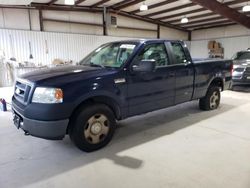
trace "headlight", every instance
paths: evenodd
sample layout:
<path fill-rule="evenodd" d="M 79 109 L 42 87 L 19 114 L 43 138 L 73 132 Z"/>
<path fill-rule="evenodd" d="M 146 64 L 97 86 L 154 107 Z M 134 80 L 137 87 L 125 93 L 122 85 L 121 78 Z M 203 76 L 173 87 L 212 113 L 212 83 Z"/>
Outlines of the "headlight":
<path fill-rule="evenodd" d="M 61 89 L 57 88 L 49 88 L 37 87 L 35 90 L 35 91 L 32 98 L 32 102 L 37 103 L 62 103 L 63 101 L 63 91 Z"/>

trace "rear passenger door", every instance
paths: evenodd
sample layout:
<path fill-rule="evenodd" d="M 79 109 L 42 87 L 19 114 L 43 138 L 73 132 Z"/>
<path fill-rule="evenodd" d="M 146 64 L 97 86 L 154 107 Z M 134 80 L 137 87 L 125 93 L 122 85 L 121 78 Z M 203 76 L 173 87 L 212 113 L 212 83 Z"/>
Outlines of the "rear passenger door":
<path fill-rule="evenodd" d="M 175 41 L 177 42 L 169 42 L 169 46 L 172 52 L 172 57 L 173 61 L 171 63 L 175 68 L 175 104 L 177 104 L 191 100 L 193 94 L 194 74 L 194 69 L 190 55 L 185 50 L 181 42 Z"/>

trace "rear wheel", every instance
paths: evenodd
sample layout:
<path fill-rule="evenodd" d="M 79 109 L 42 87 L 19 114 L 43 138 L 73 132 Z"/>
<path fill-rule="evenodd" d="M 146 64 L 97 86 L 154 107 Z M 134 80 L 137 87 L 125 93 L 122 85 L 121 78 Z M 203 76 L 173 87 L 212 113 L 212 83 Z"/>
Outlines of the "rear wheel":
<path fill-rule="evenodd" d="M 101 104 L 93 104 L 93 105 L 85 107 L 77 113 L 72 119 L 71 128 L 69 132 L 71 140 L 73 141 L 78 148 L 84 151 L 89 152 L 97 150 L 107 145 L 111 140 L 115 130 L 116 125 L 116 121 L 112 110 L 108 106 Z"/>
<path fill-rule="evenodd" d="M 220 92 L 220 88 L 215 86 L 211 86 L 208 90 L 206 96 L 200 99 L 199 104 L 200 109 L 205 110 L 212 110 L 217 109 L 220 103 L 220 99 L 221 97 Z"/>

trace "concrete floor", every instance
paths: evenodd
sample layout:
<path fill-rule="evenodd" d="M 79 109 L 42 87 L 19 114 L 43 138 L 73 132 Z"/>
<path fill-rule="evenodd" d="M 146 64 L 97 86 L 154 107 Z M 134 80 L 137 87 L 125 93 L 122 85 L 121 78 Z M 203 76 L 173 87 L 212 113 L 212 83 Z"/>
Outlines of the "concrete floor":
<path fill-rule="evenodd" d="M 0 188 L 28 187 L 43 188 L 59 187 L 112 188 L 127 188 L 131 187 L 142 188 L 152 187 L 163 188 L 171 187 L 176 188 L 249 188 L 250 184 L 250 93 L 227 91 L 223 92 L 221 105 L 218 110 L 208 112 L 200 111 L 197 106 L 197 101 L 184 104 L 133 118 L 120 122 L 114 138 L 108 146 L 96 152 L 90 153 L 85 153 L 75 148 L 67 137 L 62 141 L 49 141 L 24 135 L 21 130 L 17 130 L 12 124 L 12 117 L 10 112 L 0 112 Z"/>

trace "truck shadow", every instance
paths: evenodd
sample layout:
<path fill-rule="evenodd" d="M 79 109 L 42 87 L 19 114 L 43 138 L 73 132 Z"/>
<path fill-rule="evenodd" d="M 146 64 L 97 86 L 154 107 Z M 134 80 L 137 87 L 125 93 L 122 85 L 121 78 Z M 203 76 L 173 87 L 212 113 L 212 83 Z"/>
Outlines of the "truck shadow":
<path fill-rule="evenodd" d="M 102 149 L 91 153 L 86 153 L 79 150 L 73 145 L 67 136 L 63 141 L 46 141 L 46 147 L 41 147 L 38 151 L 42 153 L 42 156 L 37 157 L 33 156 L 32 160 L 28 159 L 22 162 L 26 163 L 23 168 L 14 170 L 16 174 L 20 173 L 23 178 L 16 179 L 14 184 L 20 187 L 30 185 L 73 170 L 76 170 L 92 163 L 102 160 L 110 160 L 115 165 L 117 165 L 132 169 L 136 169 L 141 168 L 146 162 L 142 159 L 138 159 L 130 156 L 122 155 L 122 151 L 139 146 L 146 143 L 164 136 L 169 135 L 175 132 L 215 116 L 220 115 L 237 107 L 244 104 L 244 101 L 239 100 L 237 105 L 223 103 L 218 110 L 212 111 L 200 111 L 197 106 L 198 105 L 197 101 L 187 103 L 139 116 L 138 116 L 119 122 L 115 136 L 109 145 Z M 89 175 L 82 173 L 78 176 L 84 177 Z M 30 141 L 36 140 L 37 138 L 30 137 Z"/>

